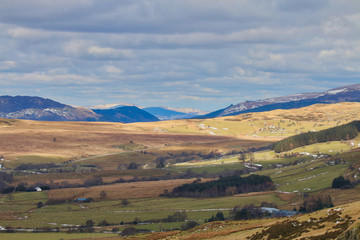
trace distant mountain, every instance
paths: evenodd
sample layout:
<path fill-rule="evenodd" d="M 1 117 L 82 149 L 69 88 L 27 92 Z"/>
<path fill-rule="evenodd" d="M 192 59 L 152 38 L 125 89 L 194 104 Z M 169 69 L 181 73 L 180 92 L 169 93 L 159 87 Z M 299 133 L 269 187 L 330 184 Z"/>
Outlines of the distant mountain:
<path fill-rule="evenodd" d="M 165 109 L 167 108 L 157 107 L 150 107 L 141 109 L 155 116 L 161 120 L 170 120 L 187 118 L 188 116 L 188 114 L 171 110 Z"/>
<path fill-rule="evenodd" d="M 147 111 L 161 120 L 167 120 L 184 119 L 191 118 L 207 113 L 205 112 L 200 110 L 189 108 L 179 108 L 159 107 L 150 107 L 146 108 L 143 108 L 143 110 Z"/>
<path fill-rule="evenodd" d="M 95 121 L 99 119 L 99 116 L 91 110 L 81 107 L 75 107 L 59 103 L 50 99 L 45 99 L 40 97 L 20 96 L 0 96 L 0 117 L 4 118 L 15 119 L 41 120 L 50 121 L 86 121 L 90 120 Z"/>
<path fill-rule="evenodd" d="M 183 119 L 192 118 L 201 115 L 206 114 L 206 112 L 199 110 L 191 108 L 187 108 L 183 107 L 179 108 L 161 107 L 147 107 L 149 108 L 144 108 L 142 109 L 146 111 L 157 117 L 161 120 L 168 120 Z"/>
<path fill-rule="evenodd" d="M 108 104 L 92 106 L 91 105 L 90 109 L 105 110 L 115 109 L 126 106 L 134 106 L 139 108 L 153 115 L 159 119 L 162 120 L 168 120 L 183 119 L 195 117 L 197 116 L 206 114 L 207 112 L 191 108 L 179 107 L 181 108 L 159 107 L 148 107 L 144 108 L 136 106 L 136 105 L 125 103 L 117 103 L 113 104 Z"/>
<path fill-rule="evenodd" d="M 101 110 L 108 109 L 115 109 L 120 107 L 129 106 L 134 106 L 136 105 L 125 103 L 113 103 L 115 104 L 110 104 L 98 105 L 90 106 L 87 108 L 92 109 L 103 109 Z"/>
<path fill-rule="evenodd" d="M 166 109 L 179 112 L 184 113 L 191 115 L 195 115 L 193 116 L 199 115 L 203 115 L 208 113 L 208 112 L 197 109 L 184 107 L 163 107 Z"/>
<path fill-rule="evenodd" d="M 290 109 L 304 107 L 319 103 L 326 103 L 351 102 L 360 102 L 360 84 L 356 84 L 343 87 L 335 88 L 324 92 L 314 93 L 304 93 L 266 99 L 262 100 L 241 102 L 235 105 L 231 105 L 228 107 L 201 116 L 198 118 L 212 118 L 216 117 L 237 115 L 242 113 L 253 112 L 258 112 L 269 111 L 279 109 Z"/>
<path fill-rule="evenodd" d="M 98 121 L 121 122 L 125 123 L 136 122 L 140 122 L 159 121 L 159 119 L 149 113 L 134 106 L 124 106 L 113 109 L 101 109 L 91 110 L 87 108 L 66 105 L 52 100 L 39 97 L 21 96 L 0 96 L 0 117 L 4 118 L 15 119 L 40 120 L 49 121 Z"/>
<path fill-rule="evenodd" d="M 112 122 L 121 122 L 125 123 L 140 122 L 146 122 L 159 121 L 159 119 L 151 114 L 135 106 L 124 106 L 113 109 L 93 109 L 93 111 L 97 114 L 101 116 L 99 120 L 101 121 Z"/>

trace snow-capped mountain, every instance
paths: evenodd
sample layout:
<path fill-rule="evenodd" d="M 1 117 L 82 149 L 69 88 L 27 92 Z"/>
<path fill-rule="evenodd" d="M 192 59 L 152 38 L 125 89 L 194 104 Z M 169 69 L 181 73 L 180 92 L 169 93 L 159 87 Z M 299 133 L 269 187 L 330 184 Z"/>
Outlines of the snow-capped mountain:
<path fill-rule="evenodd" d="M 202 116 L 199 118 L 209 118 L 225 116 L 236 115 L 243 113 L 250 112 L 257 112 L 268 111 L 278 109 L 290 109 L 303 107 L 319 103 L 333 103 L 349 101 L 349 102 L 360 101 L 360 84 L 356 84 L 343 87 L 335 88 L 324 92 L 314 93 L 304 93 L 296 94 L 285 96 L 270 98 L 262 100 L 252 101 L 247 101 L 239 103 L 235 105 L 231 105 L 223 109 L 218 110 Z"/>
<path fill-rule="evenodd" d="M 52 100 L 39 97 L 21 96 L 0 96 L 0 117 L 4 118 L 15 119 L 40 120 L 49 121 L 97 121 L 120 122 L 126 123 L 135 122 L 141 122 L 158 121 L 159 119 L 152 115 L 134 106 L 122 106 L 109 109 L 100 109 L 92 110 L 84 107 L 70 106 Z M 111 106 L 115 107 L 115 105 Z"/>
<path fill-rule="evenodd" d="M 4 118 L 17 119 L 39 120 L 56 121 L 86 121 L 90 120 L 94 121 L 98 120 L 100 116 L 95 113 L 87 108 L 79 107 L 75 107 L 63 104 L 52 100 L 39 97 L 19 96 L 11 97 L 13 96 L 0 96 L 0 117 Z"/>

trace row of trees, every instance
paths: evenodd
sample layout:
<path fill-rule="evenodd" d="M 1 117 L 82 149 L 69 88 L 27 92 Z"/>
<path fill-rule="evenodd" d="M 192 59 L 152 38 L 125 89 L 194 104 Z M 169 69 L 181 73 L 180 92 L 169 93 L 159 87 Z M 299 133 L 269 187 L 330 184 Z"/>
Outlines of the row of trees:
<path fill-rule="evenodd" d="M 169 193 L 164 193 L 163 196 L 176 197 L 213 197 L 231 195 L 242 193 L 254 192 L 272 190 L 276 188 L 272 180 L 269 176 L 255 175 L 256 174 L 245 177 L 234 176 L 223 177 L 217 180 L 205 182 L 194 181 L 193 183 L 187 184 L 182 185 L 175 188 Z"/>
<path fill-rule="evenodd" d="M 331 196 L 329 195 L 316 195 L 314 196 L 306 197 L 299 209 L 299 212 L 303 213 L 307 213 L 312 212 L 326 208 L 334 207 L 334 204 L 332 203 Z"/>
<path fill-rule="evenodd" d="M 304 133 L 290 137 L 284 139 L 274 144 L 273 148 L 277 153 L 291 150 L 295 148 L 316 143 L 331 141 L 347 140 L 355 138 L 358 134 L 360 130 L 360 121 L 353 121 L 353 122 L 339 126 L 317 132 Z"/>

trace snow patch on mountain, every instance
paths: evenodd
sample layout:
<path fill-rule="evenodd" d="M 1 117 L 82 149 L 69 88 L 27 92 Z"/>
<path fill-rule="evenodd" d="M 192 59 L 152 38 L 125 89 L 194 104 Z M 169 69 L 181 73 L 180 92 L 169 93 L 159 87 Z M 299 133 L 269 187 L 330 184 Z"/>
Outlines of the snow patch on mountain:
<path fill-rule="evenodd" d="M 111 104 L 97 105 L 90 106 L 87 108 L 94 109 L 99 109 L 103 110 L 108 109 L 115 109 L 120 107 L 129 106 L 137 106 L 133 104 L 123 103 L 113 103 L 115 104 Z"/>
<path fill-rule="evenodd" d="M 348 89 L 346 88 L 342 88 L 344 89 L 340 89 L 330 90 L 325 93 L 329 94 L 335 94 L 348 91 Z"/>

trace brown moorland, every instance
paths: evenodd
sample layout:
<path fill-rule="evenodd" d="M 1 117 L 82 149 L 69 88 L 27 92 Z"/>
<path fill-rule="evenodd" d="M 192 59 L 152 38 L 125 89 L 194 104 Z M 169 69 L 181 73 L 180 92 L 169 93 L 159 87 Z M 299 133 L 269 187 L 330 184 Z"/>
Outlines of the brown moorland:
<path fill-rule="evenodd" d="M 149 148 L 160 147 L 166 145 L 177 145 L 193 143 L 223 142 L 224 141 L 234 140 L 235 138 L 220 136 L 185 134 L 167 133 L 163 133 L 151 131 L 141 131 L 141 128 L 136 131 L 128 130 L 126 124 L 119 123 L 89 122 L 50 122 L 19 120 L 13 120 L 9 123 L 0 123 L 1 138 L 0 139 L 0 152 L 8 158 L 13 159 L 17 156 L 22 155 L 48 155 L 66 158 L 77 157 L 84 157 L 92 155 L 97 155 L 123 152 L 123 150 L 118 148 L 114 148 L 113 145 L 126 144 L 132 142 L 143 145 Z"/>
<path fill-rule="evenodd" d="M 48 191 L 48 199 L 66 199 L 82 197 L 91 198 L 98 198 L 101 191 L 105 191 L 107 194 L 107 199 L 118 199 L 127 198 L 131 199 L 140 198 L 146 198 L 157 197 L 166 190 L 171 191 L 175 187 L 186 183 L 190 183 L 197 179 L 193 178 L 194 179 L 179 179 L 169 180 L 149 181 L 139 182 L 121 183 L 109 185 L 96 186 L 89 188 L 76 188 L 60 189 L 52 190 Z"/>

